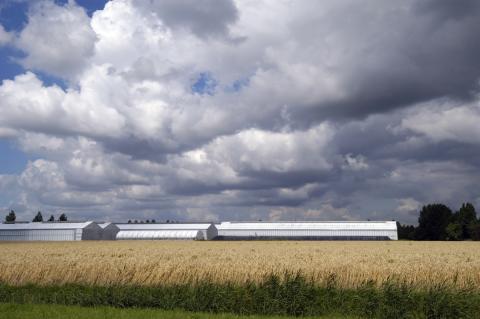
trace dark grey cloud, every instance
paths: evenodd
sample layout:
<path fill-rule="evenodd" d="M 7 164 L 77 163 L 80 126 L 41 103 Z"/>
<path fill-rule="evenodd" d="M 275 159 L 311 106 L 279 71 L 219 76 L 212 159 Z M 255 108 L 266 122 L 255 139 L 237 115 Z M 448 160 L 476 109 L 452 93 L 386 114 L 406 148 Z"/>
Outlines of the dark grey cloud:
<path fill-rule="evenodd" d="M 339 74 L 345 95 L 339 99 L 301 105 L 293 104 L 288 110 L 300 126 L 327 118 L 363 118 L 371 114 L 384 112 L 441 97 L 450 97 L 471 101 L 478 89 L 480 74 L 480 43 L 477 38 L 480 31 L 480 5 L 475 1 L 467 1 L 459 5 L 457 1 L 407 1 L 399 6 L 372 1 L 369 5 L 362 3 L 355 3 L 351 9 L 347 10 L 347 6 L 340 5 L 327 17 L 323 16 L 316 21 L 324 30 L 315 29 L 307 30 L 308 26 L 298 25 L 309 37 L 311 46 L 317 47 L 320 56 L 325 55 L 322 51 L 327 52 L 325 60 L 318 59 L 319 63 L 329 63 L 330 55 L 338 57 L 339 62 L 331 66 L 333 73 Z M 333 37 L 332 44 L 325 40 L 325 37 Z"/>
<path fill-rule="evenodd" d="M 480 2 L 473 0 L 468 0 L 462 1 L 461 6 L 457 1 L 453 0 L 429 0 L 425 1 L 421 1 L 417 2 L 416 7 L 420 13 L 427 14 L 433 14 L 440 20 L 449 20 L 447 19 L 460 20 L 466 17 L 475 17 L 478 13 L 479 8 L 480 10 Z"/>
<path fill-rule="evenodd" d="M 224 35 L 228 35 L 228 31 L 229 25 L 233 24 L 238 19 L 238 12 L 234 2 L 230 0 L 223 1 L 207 0 L 190 1 L 188 0 L 165 0 L 159 1 L 151 0 L 147 2 L 139 1 L 140 6 L 145 6 L 145 10 L 150 10 L 156 13 L 159 18 L 168 26 L 174 28 L 186 29 L 200 37 L 206 37 Z"/>

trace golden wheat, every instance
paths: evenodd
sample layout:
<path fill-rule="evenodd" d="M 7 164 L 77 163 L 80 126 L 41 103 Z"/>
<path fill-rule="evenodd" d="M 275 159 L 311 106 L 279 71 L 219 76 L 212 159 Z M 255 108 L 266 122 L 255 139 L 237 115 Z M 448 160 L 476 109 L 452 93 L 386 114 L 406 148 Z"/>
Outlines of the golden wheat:
<path fill-rule="evenodd" d="M 137 284 L 144 285 L 159 285 L 183 283 L 204 279 L 221 283 L 230 282 L 241 283 L 249 280 L 257 281 L 272 273 L 279 274 L 300 271 L 319 284 L 324 284 L 334 276 L 337 284 L 343 287 L 354 287 L 367 281 L 380 284 L 390 279 L 399 280 L 420 288 L 430 287 L 439 283 L 459 288 L 473 287 L 480 290 L 480 244 L 473 242 L 307 242 L 281 241 L 249 242 L 140 241 L 117 242 L 72 242 L 0 243 L 0 282 L 16 285 L 29 283 L 46 284 L 79 283 L 93 285 Z"/>

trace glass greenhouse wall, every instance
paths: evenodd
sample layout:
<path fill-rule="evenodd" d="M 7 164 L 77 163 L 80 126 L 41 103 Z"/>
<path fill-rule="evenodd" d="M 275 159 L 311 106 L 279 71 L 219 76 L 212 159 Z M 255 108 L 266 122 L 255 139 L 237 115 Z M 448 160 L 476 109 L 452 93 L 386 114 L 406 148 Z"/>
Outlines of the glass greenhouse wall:
<path fill-rule="evenodd" d="M 231 240 L 262 239 L 288 239 L 311 240 L 398 240 L 396 221 L 383 221 L 381 222 L 223 222 L 217 225 L 218 233 L 218 239 Z"/>
<path fill-rule="evenodd" d="M 213 224 L 205 223 L 200 224 L 198 223 L 175 223 L 173 224 L 116 224 L 119 230 L 115 239 L 127 240 L 125 239 L 183 239 L 206 240 L 211 240 L 217 237 L 217 229 Z"/>
<path fill-rule="evenodd" d="M 60 222 L 58 223 L 28 223 L 6 224 L 0 224 L 0 241 L 67 241 L 90 240 L 100 240 L 102 235 L 102 229 L 95 222 L 73 223 L 66 223 Z"/>
<path fill-rule="evenodd" d="M 133 230 L 123 230 L 118 233 L 116 239 L 121 240 L 151 240 L 172 239 L 195 240 L 203 240 L 202 232 L 195 230 L 185 230 L 181 231 L 169 230 L 158 230 L 160 231 L 152 230 L 139 230 L 141 231 Z"/>

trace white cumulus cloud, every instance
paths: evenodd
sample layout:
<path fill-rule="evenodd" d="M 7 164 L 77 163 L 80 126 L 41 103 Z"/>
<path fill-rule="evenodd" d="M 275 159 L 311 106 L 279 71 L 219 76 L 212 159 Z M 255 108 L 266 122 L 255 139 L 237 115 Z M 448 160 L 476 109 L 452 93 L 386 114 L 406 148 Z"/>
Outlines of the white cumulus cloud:
<path fill-rule="evenodd" d="M 42 71 L 60 77 L 70 79 L 78 74 L 86 65 L 89 58 L 93 55 L 96 36 L 90 25 L 90 20 L 83 8 L 77 5 L 73 0 L 62 6 L 56 4 L 52 1 L 40 1 L 32 6 L 28 15 L 28 22 L 26 26 L 20 33 L 15 41 L 15 45 L 20 49 L 25 52 L 26 56 L 19 61 L 25 68 Z"/>

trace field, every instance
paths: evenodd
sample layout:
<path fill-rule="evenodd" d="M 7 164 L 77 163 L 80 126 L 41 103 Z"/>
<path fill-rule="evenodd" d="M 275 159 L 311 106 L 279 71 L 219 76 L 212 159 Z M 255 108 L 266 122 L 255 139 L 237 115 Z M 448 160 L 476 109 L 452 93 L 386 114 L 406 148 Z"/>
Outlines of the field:
<path fill-rule="evenodd" d="M 240 315 L 322 316 L 329 318 L 480 318 L 480 248 L 476 242 L 302 242 L 281 241 L 229 242 L 157 241 L 74 242 L 0 243 L 0 302 L 9 307 L 20 307 L 18 311 L 31 308 L 55 311 L 55 307 L 38 308 L 29 304 L 52 304 L 68 306 L 87 306 L 92 308 L 57 308 L 80 313 L 91 313 L 92 319 L 98 307 L 116 307 L 103 309 L 116 313 L 119 308 L 154 308 L 173 312 L 165 314 L 167 318 L 181 311 L 193 312 L 195 318 L 203 318 L 202 313 L 217 314 L 228 313 Z M 136 313 L 129 312 L 131 317 L 135 318 Z"/>
<path fill-rule="evenodd" d="M 326 285 L 333 280 L 338 287 L 353 288 L 370 281 L 379 286 L 388 281 L 397 281 L 415 288 L 424 289 L 438 285 L 461 289 L 470 288 L 480 290 L 480 245 L 474 242 L 293 242 L 286 241 L 244 242 L 142 241 L 119 242 L 23 243 L 0 243 L 0 282 L 11 285 L 22 285 L 31 283 L 39 285 L 56 285 L 68 283 L 105 286 L 134 284 L 147 286 L 185 284 L 197 281 L 207 281 L 215 283 L 234 283 L 241 284 L 249 281 L 260 282 L 268 275 L 300 272 L 320 286 Z"/>

